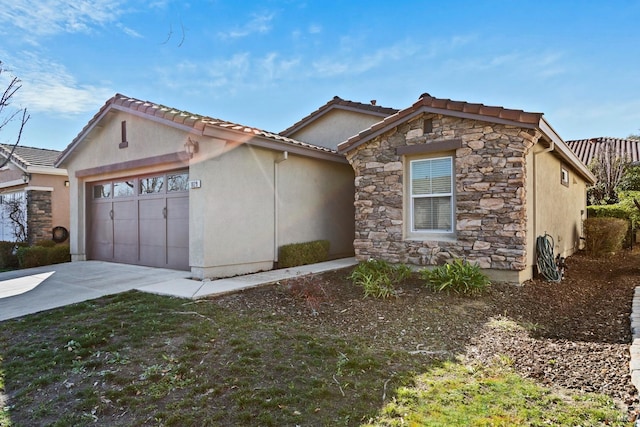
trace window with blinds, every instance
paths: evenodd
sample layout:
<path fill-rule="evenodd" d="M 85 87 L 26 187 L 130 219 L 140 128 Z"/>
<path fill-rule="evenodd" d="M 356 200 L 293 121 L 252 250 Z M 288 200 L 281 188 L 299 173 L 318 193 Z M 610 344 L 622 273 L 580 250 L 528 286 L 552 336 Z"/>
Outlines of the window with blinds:
<path fill-rule="evenodd" d="M 452 232 L 453 218 L 453 159 L 449 157 L 415 160 L 410 162 L 411 204 L 412 231 L 447 232 Z"/>

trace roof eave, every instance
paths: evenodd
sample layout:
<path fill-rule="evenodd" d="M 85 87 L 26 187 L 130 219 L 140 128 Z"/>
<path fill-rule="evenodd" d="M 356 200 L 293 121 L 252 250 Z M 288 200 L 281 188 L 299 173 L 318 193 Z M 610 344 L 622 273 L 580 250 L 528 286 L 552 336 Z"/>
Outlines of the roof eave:
<path fill-rule="evenodd" d="M 65 149 L 56 160 L 54 164 L 55 167 L 60 167 L 75 150 L 78 145 L 91 133 L 105 116 L 110 112 L 113 107 L 112 101 L 116 98 L 114 97 L 107 101 L 108 105 L 104 106 L 98 114 L 92 118 L 88 124 L 83 129 Z"/>
<path fill-rule="evenodd" d="M 554 145 L 554 150 L 559 156 L 561 158 L 571 164 L 576 171 L 586 180 L 589 185 L 594 185 L 597 180 L 593 174 L 588 168 L 577 156 L 544 118 L 541 118 L 539 123 L 538 128 L 543 134 L 547 136 Z"/>
<path fill-rule="evenodd" d="M 313 147 L 307 147 L 284 141 L 278 141 L 263 135 L 248 133 L 233 129 L 223 129 L 213 126 L 206 125 L 202 133 L 204 136 L 217 138 L 234 143 L 242 143 L 258 147 L 279 151 L 286 151 L 290 153 L 308 157 L 342 163 L 348 163 L 344 155 L 332 150 L 325 150 Z"/>
<path fill-rule="evenodd" d="M 533 123 L 527 123 L 506 119 L 461 111 L 448 110 L 429 106 L 420 106 L 415 109 L 406 109 L 386 118 L 382 121 L 363 131 L 346 141 L 338 145 L 338 152 L 345 153 L 396 127 L 399 124 L 407 121 L 423 113 L 432 113 L 461 118 L 514 126 L 533 129 L 537 126 Z"/>

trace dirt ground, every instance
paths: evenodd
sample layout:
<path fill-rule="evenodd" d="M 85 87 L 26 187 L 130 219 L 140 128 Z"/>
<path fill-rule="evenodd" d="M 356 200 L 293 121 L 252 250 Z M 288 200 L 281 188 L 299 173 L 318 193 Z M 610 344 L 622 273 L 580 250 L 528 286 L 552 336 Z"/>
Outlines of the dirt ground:
<path fill-rule="evenodd" d="M 508 362 L 522 375 L 554 388 L 608 394 L 634 417 L 638 411 L 638 395 L 629 378 L 630 315 L 634 287 L 640 285 L 640 251 L 628 251 L 609 258 L 594 259 L 583 254 L 576 254 L 568 259 L 564 279 L 559 284 L 537 279 L 527 282 L 522 286 L 495 284 L 481 297 L 471 298 L 433 293 L 426 289 L 417 277 L 398 287 L 399 297 L 383 300 L 363 297 L 362 289 L 355 287 L 346 279 L 349 269 L 290 280 L 279 284 L 219 298 L 216 303 L 237 309 L 265 310 L 289 316 L 311 328 L 327 326 L 342 332 L 346 338 L 353 334 L 369 334 L 376 344 L 438 357 L 463 355 L 468 359 L 484 362 L 500 357 Z"/>
<path fill-rule="evenodd" d="M 640 285 L 640 250 L 621 253 L 613 257 L 595 259 L 580 253 L 568 258 L 565 278 L 559 284 L 534 279 L 521 286 L 495 283 L 481 296 L 472 298 L 432 292 L 417 275 L 397 286 L 397 297 L 386 299 L 364 298 L 364 291 L 347 280 L 351 268 L 315 275 L 309 275 L 236 293 L 193 302 L 205 315 L 187 311 L 184 316 L 198 315 L 206 319 L 220 307 L 257 323 L 265 322 L 263 330 L 276 318 L 290 326 L 289 331 L 300 331 L 320 339 L 363 343 L 373 349 L 385 350 L 384 354 L 397 354 L 416 358 L 410 365 L 415 367 L 430 359 L 455 359 L 483 363 L 497 361 L 508 364 L 521 374 L 566 395 L 565 391 L 602 393 L 610 396 L 634 419 L 639 411 L 638 395 L 630 380 L 629 361 L 631 304 L 635 287 Z M 30 398 L 29 406 L 11 413 L 16 424 L 29 419 L 30 412 L 48 404 L 60 394 L 65 404 L 75 405 L 64 385 L 57 382 Z M 200 343 L 207 352 L 197 360 L 209 357 L 220 362 L 238 360 L 234 350 L 222 339 Z M 120 387 L 128 382 L 140 382 L 140 367 L 136 362 L 117 366 L 117 380 L 103 380 L 103 389 Z M 106 400 L 100 416 L 107 420 L 107 414 L 117 414 L 119 425 L 141 423 L 137 415 Z M 129 360 L 140 360 L 135 351 L 146 353 L 148 347 L 164 353 L 167 339 L 160 336 L 145 343 L 145 347 L 127 352 Z M 91 389 L 96 378 L 79 373 L 69 377 L 75 385 L 71 390 Z M 105 331 L 117 330 L 120 319 L 100 319 L 108 324 Z M 57 327 L 29 332 L 39 336 L 57 332 Z M 235 400 L 219 401 L 223 397 L 216 397 L 216 405 L 233 407 Z M 175 337 L 171 346 L 181 346 L 185 341 Z M 92 304 L 109 304 L 112 299 L 106 297 Z M 24 341 L 24 334 L 16 334 L 15 340 Z M 18 385 L 21 379 L 12 379 L 8 384 Z M 166 310 L 175 310 L 168 299 Z M 166 331 L 183 330 L 169 325 Z M 397 361 L 388 360 L 392 370 Z M 7 346 L 15 338 L 7 337 Z M 185 329 L 190 323 L 185 316 Z M 155 316 L 148 320 L 157 323 Z M 105 352 L 102 358 L 114 353 Z M 187 395 L 189 389 L 179 391 Z M 229 392 L 226 399 L 234 399 Z"/>

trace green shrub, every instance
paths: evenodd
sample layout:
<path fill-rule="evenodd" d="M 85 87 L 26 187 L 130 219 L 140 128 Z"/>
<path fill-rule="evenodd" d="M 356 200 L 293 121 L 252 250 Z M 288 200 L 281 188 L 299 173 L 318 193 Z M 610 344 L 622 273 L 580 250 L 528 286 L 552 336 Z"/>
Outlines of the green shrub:
<path fill-rule="evenodd" d="M 17 251 L 19 247 L 27 246 L 27 243 L 17 242 L 0 241 L 0 269 L 14 269 L 19 267 L 19 264 L 17 255 Z"/>
<path fill-rule="evenodd" d="M 48 264 L 55 264 L 69 262 L 71 261 L 70 249 L 69 245 L 57 245 L 48 249 L 48 254 L 47 258 Z"/>
<path fill-rule="evenodd" d="M 47 265 L 48 249 L 44 247 L 40 246 L 32 246 L 30 247 L 22 247 L 17 250 L 17 255 L 19 263 L 19 268 L 29 268 Z"/>
<path fill-rule="evenodd" d="M 55 247 L 56 245 L 56 243 L 52 240 L 40 240 L 35 243 L 35 246 L 39 246 L 49 248 Z"/>
<path fill-rule="evenodd" d="M 465 260 L 460 259 L 456 259 L 452 262 L 432 269 L 425 269 L 421 270 L 421 276 L 426 282 L 427 287 L 438 292 L 452 292 L 465 295 L 476 295 L 482 293 L 491 283 L 487 276 L 481 272 L 480 267 L 476 264 L 472 264 Z"/>
<path fill-rule="evenodd" d="M 19 268 L 29 268 L 60 263 L 66 262 L 70 262 L 70 250 L 68 245 L 57 245 L 52 247 L 36 246 L 18 248 L 17 255 Z"/>
<path fill-rule="evenodd" d="M 355 285 L 362 286 L 364 290 L 365 297 L 370 296 L 377 298 L 385 298 L 396 295 L 395 287 L 395 283 L 405 280 L 411 276 L 411 271 L 409 267 L 403 264 L 391 264 L 383 260 L 370 259 L 364 262 L 360 262 L 348 277 Z"/>
<path fill-rule="evenodd" d="M 584 229 L 586 240 L 586 250 L 591 254 L 597 256 L 614 253 L 622 249 L 624 240 L 628 230 L 629 224 L 627 220 L 616 218 L 596 217 L 594 218 L 587 218 L 584 222 Z"/>
<path fill-rule="evenodd" d="M 629 226 L 623 242 L 623 247 L 631 247 L 633 242 L 633 232 L 637 229 L 640 224 L 640 210 L 635 206 L 634 199 L 640 201 L 640 191 L 622 191 L 618 193 L 619 199 L 619 203 L 612 205 L 603 205 L 587 206 L 587 218 L 619 218 L 628 221 Z"/>
<path fill-rule="evenodd" d="M 308 242 L 284 245 L 280 247 L 278 268 L 285 268 L 316 263 L 326 261 L 328 258 L 330 243 L 327 239 Z"/>

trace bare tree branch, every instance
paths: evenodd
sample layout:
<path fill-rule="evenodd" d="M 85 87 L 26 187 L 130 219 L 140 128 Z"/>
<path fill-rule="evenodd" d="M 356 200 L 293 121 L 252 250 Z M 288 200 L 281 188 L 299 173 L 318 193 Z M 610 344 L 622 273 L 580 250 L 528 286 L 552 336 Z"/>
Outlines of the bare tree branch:
<path fill-rule="evenodd" d="M 30 116 L 26 108 L 22 108 L 6 113 L 5 109 L 11 106 L 11 102 L 17 91 L 22 88 L 21 82 L 17 77 L 13 77 L 5 89 L 0 97 L 0 132 L 10 123 L 19 118 L 19 123 L 18 134 L 14 142 L 11 144 L 12 146 L 9 156 L 0 164 L 0 168 L 4 167 L 11 159 L 15 150 L 15 149 L 20 142 L 25 126 L 30 118 Z M 0 75 L 7 70 L 3 66 L 2 61 L 0 61 Z"/>

